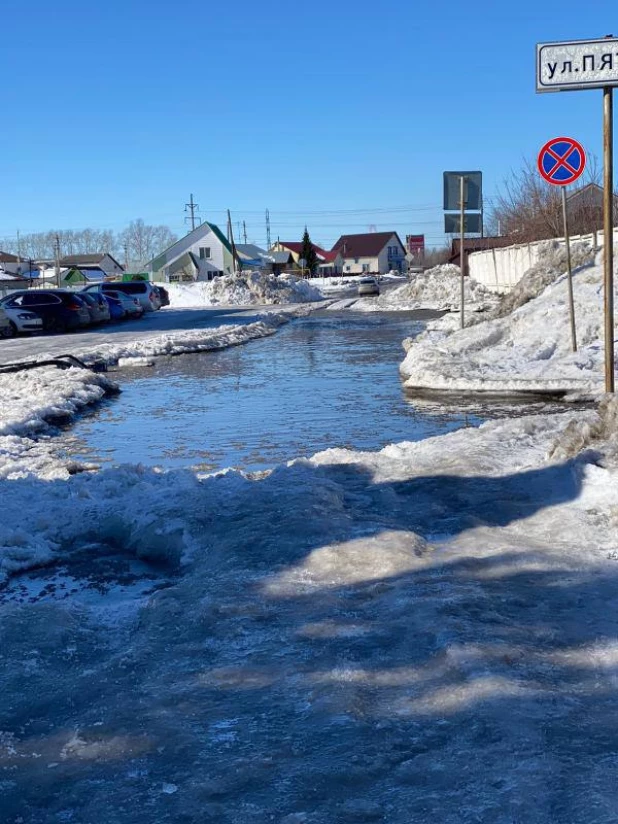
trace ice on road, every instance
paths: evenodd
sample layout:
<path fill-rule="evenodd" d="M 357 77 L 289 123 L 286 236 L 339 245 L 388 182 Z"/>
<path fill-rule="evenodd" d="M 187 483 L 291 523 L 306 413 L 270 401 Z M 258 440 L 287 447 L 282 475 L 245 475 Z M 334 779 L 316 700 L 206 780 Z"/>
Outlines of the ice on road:
<path fill-rule="evenodd" d="M 0 601 L 0 778 L 5 820 L 27 824 L 67 821 L 145 824 L 165 822 L 446 822 L 604 823 L 615 822 L 618 743 L 616 688 L 618 568 L 616 454 L 616 401 L 594 411 L 491 423 L 425 441 L 392 445 L 376 454 L 334 449 L 253 479 L 232 471 L 209 477 L 131 467 L 63 478 L 15 478 L 4 496 L 3 535 L 11 528 L 15 555 L 33 529 L 47 550 L 46 568 L 8 577 Z"/>

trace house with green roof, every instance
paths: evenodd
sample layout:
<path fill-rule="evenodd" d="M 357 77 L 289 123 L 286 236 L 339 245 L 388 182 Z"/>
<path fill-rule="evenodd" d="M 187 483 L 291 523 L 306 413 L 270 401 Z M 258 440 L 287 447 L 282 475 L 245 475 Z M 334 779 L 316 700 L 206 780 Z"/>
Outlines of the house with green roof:
<path fill-rule="evenodd" d="M 148 263 L 145 268 L 152 280 L 161 282 L 204 281 L 220 275 L 233 273 L 234 264 L 231 244 L 216 225 L 208 222 L 204 222 L 198 226 Z"/>

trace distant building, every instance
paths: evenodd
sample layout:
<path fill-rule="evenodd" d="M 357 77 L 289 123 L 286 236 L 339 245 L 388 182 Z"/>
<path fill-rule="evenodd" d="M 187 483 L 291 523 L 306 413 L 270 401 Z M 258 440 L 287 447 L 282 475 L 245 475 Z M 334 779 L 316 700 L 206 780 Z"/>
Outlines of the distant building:
<path fill-rule="evenodd" d="M 373 232 L 364 234 L 342 235 L 334 245 L 332 251 L 341 253 L 344 261 L 343 268 L 344 274 L 384 274 L 390 271 L 404 272 L 407 267 L 406 250 L 396 232 Z"/>
<path fill-rule="evenodd" d="M 232 273 L 235 269 L 231 244 L 216 225 L 208 222 L 204 222 L 146 264 L 145 268 L 153 280 L 164 282 L 195 281 L 206 281 L 220 275 Z"/>
<path fill-rule="evenodd" d="M 85 273 L 89 271 L 98 272 L 103 272 L 104 278 L 115 279 L 121 277 L 124 272 L 124 268 L 110 253 L 97 253 L 93 254 L 70 255 L 61 258 L 60 263 L 61 268 L 68 268 L 77 267 L 80 271 Z"/>
<path fill-rule="evenodd" d="M 514 241 L 512 236 L 497 236 L 493 237 L 484 237 L 464 238 L 464 254 L 467 262 L 468 255 L 478 251 L 484 251 L 489 249 L 502 248 L 513 245 Z M 460 258 L 461 238 L 453 238 L 451 246 L 451 253 L 448 262 L 456 265 L 460 265 Z"/>

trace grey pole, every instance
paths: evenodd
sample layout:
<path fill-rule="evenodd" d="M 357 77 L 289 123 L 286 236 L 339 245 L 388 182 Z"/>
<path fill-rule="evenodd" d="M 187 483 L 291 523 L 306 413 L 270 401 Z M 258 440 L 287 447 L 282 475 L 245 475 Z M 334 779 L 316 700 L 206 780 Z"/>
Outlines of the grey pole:
<path fill-rule="evenodd" d="M 465 257 L 464 253 L 465 217 L 465 177 L 461 175 L 460 180 L 460 297 L 461 307 L 460 311 L 461 317 L 461 328 L 463 329 L 465 325 L 464 294 L 465 294 L 464 285 L 464 275 Z"/>
<path fill-rule="evenodd" d="M 605 391 L 612 394 L 615 390 L 614 365 L 614 304 L 613 281 L 613 106 L 612 87 L 603 88 L 604 117 L 604 266 L 605 363 Z"/>
<path fill-rule="evenodd" d="M 564 233 L 566 246 L 567 262 L 568 288 L 569 308 L 572 348 L 573 352 L 577 352 L 577 344 L 575 318 L 573 289 L 569 231 L 567 209 L 566 186 L 562 186 L 562 196 L 563 218 Z"/>

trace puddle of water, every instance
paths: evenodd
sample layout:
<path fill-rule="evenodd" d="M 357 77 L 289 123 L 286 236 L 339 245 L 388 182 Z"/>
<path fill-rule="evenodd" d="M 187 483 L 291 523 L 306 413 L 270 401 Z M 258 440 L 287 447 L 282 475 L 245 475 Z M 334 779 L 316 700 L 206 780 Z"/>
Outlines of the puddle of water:
<path fill-rule="evenodd" d="M 188 466 L 207 471 L 233 466 L 256 472 L 299 456 L 308 456 L 332 446 L 374 451 L 394 441 L 415 441 L 466 426 L 477 426 L 490 415 L 480 409 L 467 412 L 405 398 L 397 369 L 403 358 L 402 340 L 420 332 L 424 326 L 415 313 L 383 313 L 321 312 L 289 324 L 275 336 L 221 351 L 158 360 L 155 368 L 117 374 L 123 392 L 74 424 L 61 441 L 62 453 L 74 459 L 115 465 L 126 462 L 175 468 Z"/>

